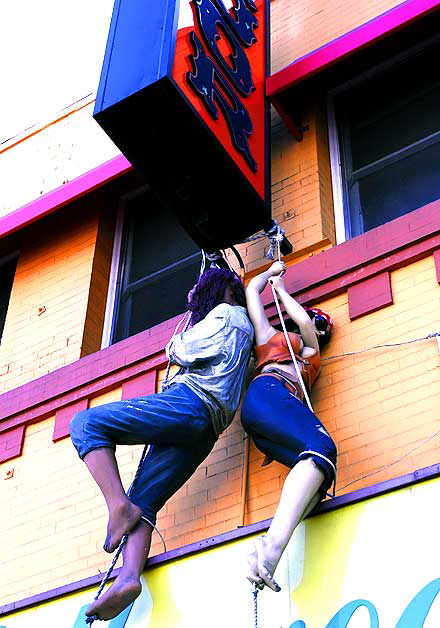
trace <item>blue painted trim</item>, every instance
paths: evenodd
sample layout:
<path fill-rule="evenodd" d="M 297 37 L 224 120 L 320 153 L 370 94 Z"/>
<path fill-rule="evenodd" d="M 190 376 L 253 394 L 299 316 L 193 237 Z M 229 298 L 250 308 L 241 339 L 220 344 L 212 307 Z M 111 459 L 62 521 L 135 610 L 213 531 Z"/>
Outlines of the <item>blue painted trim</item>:
<path fill-rule="evenodd" d="M 107 83 L 107 74 L 108 68 L 111 62 L 111 58 L 114 47 L 114 41 L 120 6 L 122 0 L 115 0 L 115 5 L 114 3 L 112 14 L 104 57 L 101 72 L 100 81 L 98 87 L 94 110 L 101 110 Z"/>
<path fill-rule="evenodd" d="M 153 2 L 146 2 L 142 0 L 115 0 L 95 107 L 94 114 L 99 113 L 122 101 L 131 95 L 139 92 L 162 78 L 171 75 L 174 57 L 179 0 L 157 0 Z"/>

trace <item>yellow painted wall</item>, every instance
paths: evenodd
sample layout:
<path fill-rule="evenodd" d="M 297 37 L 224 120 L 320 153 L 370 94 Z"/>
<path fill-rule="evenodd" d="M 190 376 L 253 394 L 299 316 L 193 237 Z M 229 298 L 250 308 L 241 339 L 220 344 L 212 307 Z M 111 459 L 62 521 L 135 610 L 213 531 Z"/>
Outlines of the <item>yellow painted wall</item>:
<path fill-rule="evenodd" d="M 339 452 L 338 495 L 439 462 L 440 446 L 438 396 L 440 389 L 440 356 L 435 338 L 391 348 L 376 349 L 348 357 L 325 360 L 312 397 L 315 410 L 335 439 Z M 0 589 L 0 605 L 90 576 L 106 568 L 108 557 L 102 550 L 107 516 L 103 500 L 68 439 L 52 444 L 53 418 L 27 428 L 23 456 L 0 466 L 0 501 L 6 506 L 0 522 L 0 535 L 8 546 L 3 571 L 8 580 Z M 242 429 L 237 418 L 217 442 L 215 449 L 190 480 L 168 503 L 159 515 L 158 525 L 165 538 L 168 550 L 236 528 L 240 523 L 244 441 Z M 432 256 L 392 273 L 394 305 L 349 323 L 346 294 L 319 304 L 335 318 L 335 331 L 324 357 L 370 348 L 374 345 L 409 341 L 437 330 L 440 293 Z M 252 445 L 251 450 L 245 524 L 272 517 L 287 469 L 276 463 L 261 468 L 262 456 Z M 117 453 L 124 483 L 127 487 L 137 466 L 142 447 L 120 447 Z M 91 406 L 120 399 L 121 392 L 119 388 L 93 400 Z M 159 537 L 154 535 L 152 554 L 164 551 Z M 30 570 L 34 577 L 22 578 Z M 12 469 L 13 477 L 5 479 Z"/>
<path fill-rule="evenodd" d="M 325 361 L 312 398 L 315 409 L 337 442 L 339 453 L 338 495 L 438 462 L 440 447 L 438 397 L 440 386 L 440 356 L 435 339 Z M 93 575 L 107 567 L 109 557 L 101 550 L 106 523 L 106 510 L 102 499 L 68 439 L 52 444 L 53 417 L 28 428 L 22 457 L 0 465 L 0 535 L 9 551 L 4 552 L 0 591 L 0 605 Z M 57 229 L 28 228 L 22 247 L 0 352 L 0 392 L 6 391 L 78 359 L 98 342 L 99 324 L 87 330 L 86 314 L 92 310 L 90 283 L 96 259 L 97 211 L 77 215 L 75 223 L 56 219 Z M 288 262 L 292 264 L 335 244 L 325 117 L 318 104 L 311 102 L 304 107 L 304 122 L 309 128 L 302 142 L 296 144 L 275 115 L 273 120 L 272 171 L 273 212 L 296 249 Z M 244 436 L 237 417 L 205 462 L 160 513 L 158 523 L 169 550 L 231 529 L 240 524 Z M 346 293 L 318 304 L 335 318 L 335 331 L 323 357 L 367 349 L 373 345 L 414 340 L 438 329 L 440 292 L 432 256 L 391 273 L 394 305 L 350 323 Z M 9 190 L 1 215 L 113 156 L 113 147 L 93 149 L 86 160 L 83 150 L 88 141 L 78 141 L 76 122 L 88 128 L 90 119 L 76 112 L 64 128 L 62 143 L 53 127 L 11 149 L 1 157 L 15 173 L 18 164 L 37 164 L 16 194 Z M 343 3 L 339 0 L 315 3 L 272 0 L 273 58 L 274 70 L 399 3 L 392 2 Z M 277 463 L 261 468 L 262 456 L 252 446 L 245 524 L 272 517 L 287 470 Z M 239 246 L 250 275 L 269 262 L 265 256 L 266 241 Z M 130 483 L 142 448 L 121 448 L 118 455 L 125 485 Z M 92 401 L 96 404 L 119 399 L 122 392 L 118 389 Z M 162 544 L 155 534 L 152 553 L 162 552 Z M 70 171 L 68 162 L 73 154 L 77 161 Z M 103 286 L 98 291 L 102 302 Z"/>
<path fill-rule="evenodd" d="M 72 221 L 72 215 L 52 217 L 27 230 L 23 236 L 0 349 L 0 394 L 79 359 L 81 352 L 98 224 L 97 213 L 91 207 Z"/>
<path fill-rule="evenodd" d="M 258 594 L 257 611 L 259 628 L 289 627 L 324 628 L 356 628 L 371 626 L 386 628 L 438 628 L 440 621 L 440 579 L 437 513 L 437 506 L 440 495 L 440 479 L 436 478 L 357 503 L 308 519 L 297 528 L 284 553 L 275 573 L 282 590 L 276 594 L 266 588 Z M 147 569 L 141 578 L 142 592 L 121 622 L 128 628 L 183 628 L 206 628 L 207 623 L 213 628 L 252 626 L 254 619 L 253 598 L 249 584 L 244 576 L 245 559 L 252 546 L 253 537 L 223 544 L 192 555 L 182 556 Z M 72 628 L 83 614 L 96 592 L 96 587 L 89 587 L 4 616 L 1 623 L 7 628 L 27 628 L 35 626 L 60 626 Z M 348 604 L 354 613 L 349 620 L 343 610 Z M 366 604 L 378 622 L 369 622 Z M 213 585 L 213 578 L 222 585 Z"/>
<path fill-rule="evenodd" d="M 0 150 L 0 169 L 2 184 L 2 193 L 0 201 L 0 217 L 1 217 L 51 191 L 120 154 L 119 150 L 102 130 L 92 117 L 95 98 L 89 98 L 86 102 L 69 108 L 60 116 L 40 127 L 34 127 L 8 143 L 3 144 Z"/>
<path fill-rule="evenodd" d="M 401 4 L 401 0 L 363 0 L 359 2 L 339 0 L 299 0 L 295 2 L 288 0 L 271 0 L 271 53 L 272 73 L 278 71 L 303 56 L 385 12 Z"/>

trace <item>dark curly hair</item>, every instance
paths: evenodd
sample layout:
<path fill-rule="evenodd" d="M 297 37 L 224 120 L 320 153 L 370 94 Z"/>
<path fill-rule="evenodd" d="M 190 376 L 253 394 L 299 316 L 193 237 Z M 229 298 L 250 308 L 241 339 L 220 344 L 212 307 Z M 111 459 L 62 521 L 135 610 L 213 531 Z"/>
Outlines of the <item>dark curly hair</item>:
<path fill-rule="evenodd" d="M 202 274 L 193 290 L 191 297 L 191 301 L 188 305 L 188 309 L 192 312 L 191 321 L 193 325 L 200 321 L 215 307 L 224 301 L 225 290 L 230 286 L 234 300 L 238 305 L 246 307 L 246 300 L 244 287 L 236 273 L 228 269 L 222 268 L 210 268 Z"/>

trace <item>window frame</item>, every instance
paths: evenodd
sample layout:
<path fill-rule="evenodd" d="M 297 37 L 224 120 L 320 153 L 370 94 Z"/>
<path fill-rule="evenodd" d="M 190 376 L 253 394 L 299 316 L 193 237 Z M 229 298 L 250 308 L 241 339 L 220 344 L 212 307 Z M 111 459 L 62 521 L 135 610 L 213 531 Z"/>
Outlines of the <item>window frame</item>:
<path fill-rule="evenodd" d="M 5 312 L 5 318 L 3 328 L 0 328 L 0 346 L 1 344 L 4 333 L 4 327 L 6 323 L 7 315 L 9 307 L 10 299 L 12 292 L 14 284 L 15 279 L 15 275 L 17 268 L 17 264 L 20 253 L 18 249 L 8 254 L 1 256 L 0 259 L 0 269 L 4 265 L 10 262 L 15 259 L 16 261 L 13 280 L 9 294 L 8 305 Z"/>
<path fill-rule="evenodd" d="M 327 114 L 329 149 L 336 235 L 336 244 L 340 244 L 357 236 L 353 234 L 352 223 L 352 212 L 350 212 L 350 198 L 346 178 L 343 173 L 342 164 L 341 142 L 339 137 L 335 103 L 337 97 L 354 87 L 401 63 L 415 55 L 426 50 L 440 42 L 440 35 L 436 34 L 420 43 L 365 71 L 354 78 L 339 84 L 327 92 Z M 381 169 L 385 165 L 389 165 L 403 159 L 402 155 L 408 156 L 440 141 L 440 130 L 435 133 L 409 145 L 355 171 L 351 171 L 352 176 L 369 171 L 373 172 Z M 359 233 L 365 233 L 365 231 L 358 229 Z"/>
<path fill-rule="evenodd" d="M 130 202 L 142 195 L 152 191 L 152 187 L 147 184 L 120 197 L 117 212 L 108 289 L 101 345 L 101 349 L 106 348 L 122 340 L 115 341 L 113 340 L 116 328 L 118 316 L 118 312 L 127 265 L 128 257 L 124 248 L 128 243 L 124 241 L 124 233 L 126 222 L 126 216 Z M 143 278 L 137 280 L 131 284 L 140 284 L 145 283 L 153 278 L 165 273 L 176 265 L 184 263 L 197 254 L 193 254 L 173 263 L 172 263 L 157 270 L 150 274 L 147 279 Z M 202 250 L 200 254 L 202 258 Z"/>

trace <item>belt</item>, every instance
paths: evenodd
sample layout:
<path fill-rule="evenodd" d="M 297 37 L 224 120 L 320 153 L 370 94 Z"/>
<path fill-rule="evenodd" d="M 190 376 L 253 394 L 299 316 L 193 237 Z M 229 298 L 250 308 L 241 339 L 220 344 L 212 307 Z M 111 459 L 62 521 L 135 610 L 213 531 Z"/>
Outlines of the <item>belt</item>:
<path fill-rule="evenodd" d="M 295 381 L 290 380 L 284 372 L 274 367 L 275 368 L 263 372 L 257 375 L 254 379 L 264 376 L 269 376 L 273 377 L 282 383 L 299 401 L 303 402 L 304 396 L 302 389 L 299 383 Z"/>

